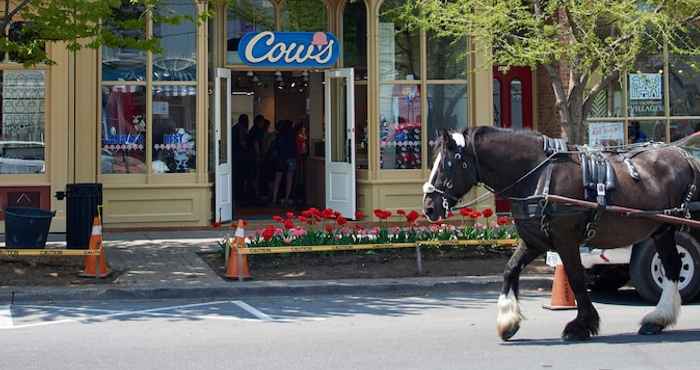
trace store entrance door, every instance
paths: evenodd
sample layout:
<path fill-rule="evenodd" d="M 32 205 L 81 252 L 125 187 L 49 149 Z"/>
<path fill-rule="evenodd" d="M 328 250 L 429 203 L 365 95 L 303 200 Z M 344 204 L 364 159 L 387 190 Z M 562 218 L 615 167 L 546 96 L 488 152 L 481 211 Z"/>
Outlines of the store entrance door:
<path fill-rule="evenodd" d="M 325 159 L 326 177 L 325 184 L 326 206 L 339 212 L 346 218 L 354 219 L 356 208 L 356 174 L 355 141 L 354 73 L 352 68 L 340 69 L 325 71 L 325 120 L 326 124 L 325 135 Z"/>
<path fill-rule="evenodd" d="M 230 119 L 231 115 L 231 109 L 229 96 L 231 91 L 231 71 L 227 69 L 218 68 L 216 72 L 215 89 L 215 191 L 215 204 L 216 210 L 215 214 L 217 222 L 224 222 L 232 220 L 233 206 L 232 181 L 232 163 Z"/>
<path fill-rule="evenodd" d="M 499 127 L 517 129 L 533 129 L 533 122 L 532 83 L 532 70 L 528 67 L 511 67 L 506 74 L 499 71 L 497 66 L 493 67 L 493 93 L 494 115 L 494 126 Z M 496 208 L 497 212 L 510 212 L 511 206 L 509 200 L 496 198 Z"/>

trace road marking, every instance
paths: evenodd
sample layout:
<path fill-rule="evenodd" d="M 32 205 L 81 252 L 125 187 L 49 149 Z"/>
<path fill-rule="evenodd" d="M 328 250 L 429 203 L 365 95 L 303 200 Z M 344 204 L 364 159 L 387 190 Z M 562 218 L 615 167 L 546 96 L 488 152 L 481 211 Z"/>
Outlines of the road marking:
<path fill-rule="evenodd" d="M 11 307 L 10 305 L 0 305 L 0 329 L 11 328 L 14 326 Z"/>
<path fill-rule="evenodd" d="M 244 310 L 248 312 L 256 317 L 261 320 L 268 321 L 272 321 L 272 318 L 266 314 L 253 307 L 246 303 L 242 301 L 232 301 L 230 302 L 235 304 Z"/>
<path fill-rule="evenodd" d="M 102 309 L 83 307 L 77 307 L 55 306 L 31 305 L 22 305 L 21 307 L 25 308 L 46 309 L 50 309 L 62 311 L 81 311 L 111 313 L 120 313 L 125 311 L 112 310 Z"/>
<path fill-rule="evenodd" d="M 189 308 L 213 305 L 228 304 L 232 303 L 236 305 L 255 316 L 260 320 L 272 320 L 269 316 L 249 305 L 244 302 L 238 301 L 216 301 L 210 302 L 171 306 L 132 311 L 118 311 L 98 309 L 93 309 L 82 307 L 73 307 L 27 305 L 22 307 L 39 308 L 63 310 L 92 311 L 106 313 L 86 317 L 66 319 L 19 325 L 14 325 L 12 321 L 11 313 L 8 305 L 8 310 L 3 310 L 4 306 L 0 306 L 0 329 L 17 329 L 75 322 L 80 322 L 84 323 L 100 319 L 108 319 L 125 316 L 141 315 L 152 316 L 175 317 L 195 318 L 225 320 L 248 321 L 259 321 L 257 320 L 228 316 L 206 315 L 189 315 L 185 313 L 174 313 L 170 314 L 161 312 L 166 311 Z M 10 322 L 4 325 L 3 317 L 6 311 Z"/>

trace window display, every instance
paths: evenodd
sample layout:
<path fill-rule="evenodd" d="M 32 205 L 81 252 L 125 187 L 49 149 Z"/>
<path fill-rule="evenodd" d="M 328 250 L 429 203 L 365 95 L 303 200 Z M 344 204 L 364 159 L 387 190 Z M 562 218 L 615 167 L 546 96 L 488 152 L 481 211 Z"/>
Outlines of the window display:
<path fill-rule="evenodd" d="M 193 172 L 196 168 L 196 86 L 177 86 L 167 85 L 165 86 L 153 86 L 153 133 L 152 172 L 156 174 Z"/>
<path fill-rule="evenodd" d="M 421 169 L 421 106 L 420 85 L 400 85 L 380 85 L 380 129 L 381 169 Z"/>
<path fill-rule="evenodd" d="M 2 95 L 0 136 L 0 174 L 37 174 L 46 172 L 45 163 L 45 90 L 46 72 L 42 70 L 5 70 L 0 72 L 0 82 Z"/>
<path fill-rule="evenodd" d="M 101 173 L 108 174 L 146 173 L 145 161 L 146 115 L 146 86 L 102 86 L 101 155 Z"/>

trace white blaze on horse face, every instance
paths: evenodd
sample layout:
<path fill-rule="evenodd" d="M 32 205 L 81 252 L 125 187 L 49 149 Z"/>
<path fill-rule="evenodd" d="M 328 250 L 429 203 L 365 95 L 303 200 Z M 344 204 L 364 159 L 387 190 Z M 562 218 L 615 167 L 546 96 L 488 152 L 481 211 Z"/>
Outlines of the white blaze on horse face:
<path fill-rule="evenodd" d="M 679 293 L 678 282 L 673 282 L 664 277 L 662 294 L 654 310 L 646 315 L 642 320 L 641 324 L 651 323 L 659 325 L 665 328 L 676 324 L 681 308 L 681 297 Z"/>
<path fill-rule="evenodd" d="M 464 135 L 459 133 L 453 133 L 451 134 L 454 141 L 456 142 L 457 146 L 462 147 L 462 148 L 466 147 L 466 141 Z"/>

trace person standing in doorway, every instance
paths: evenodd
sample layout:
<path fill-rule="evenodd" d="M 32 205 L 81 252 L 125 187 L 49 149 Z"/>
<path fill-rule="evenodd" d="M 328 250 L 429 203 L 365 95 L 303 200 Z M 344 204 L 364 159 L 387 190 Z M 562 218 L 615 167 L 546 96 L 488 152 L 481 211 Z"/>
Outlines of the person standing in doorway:
<path fill-rule="evenodd" d="M 273 204 L 277 204 L 279 190 L 283 175 L 286 175 L 285 180 L 285 195 L 281 202 L 282 207 L 290 204 L 290 197 L 297 165 L 297 152 L 295 132 L 291 121 L 280 121 L 278 124 L 278 132 L 276 140 L 272 150 L 276 152 L 275 177 L 273 187 L 273 194 L 272 198 Z"/>
<path fill-rule="evenodd" d="M 232 129 L 232 150 L 234 166 L 234 188 L 237 199 L 243 204 L 249 197 L 249 191 L 253 178 L 251 171 L 253 164 L 253 150 L 251 146 L 248 127 L 249 123 L 249 117 L 245 114 L 241 114 L 236 124 Z"/>
<path fill-rule="evenodd" d="M 259 200 L 260 194 L 260 182 L 262 170 L 261 166 L 264 158 L 263 143 L 265 132 L 265 117 L 259 114 L 254 117 L 253 126 L 249 134 L 250 141 L 253 151 L 253 162 L 251 171 L 254 179 L 253 182 L 253 188 L 252 190 L 255 196 L 255 201 Z"/>

